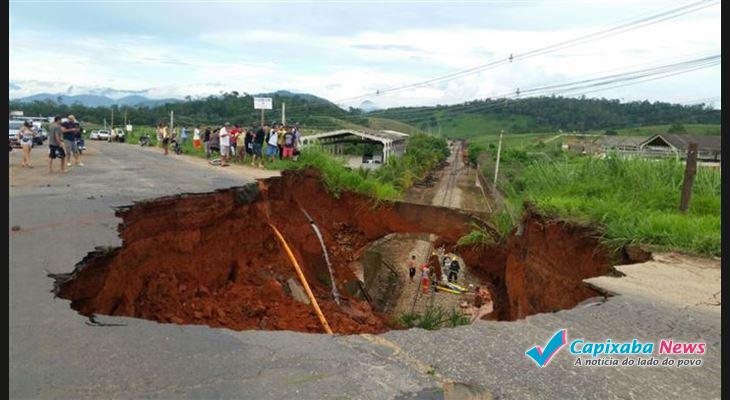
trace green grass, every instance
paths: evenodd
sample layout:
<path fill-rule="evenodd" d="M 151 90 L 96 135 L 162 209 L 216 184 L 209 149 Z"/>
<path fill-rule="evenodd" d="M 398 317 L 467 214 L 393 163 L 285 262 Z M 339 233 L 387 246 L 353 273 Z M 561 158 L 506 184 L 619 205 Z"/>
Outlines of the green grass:
<path fill-rule="evenodd" d="M 473 229 L 471 232 L 461 237 L 456 243 L 460 246 L 474 245 L 481 244 L 490 244 L 494 243 L 494 241 L 487 231 L 482 227 L 472 222 L 471 224 Z"/>
<path fill-rule="evenodd" d="M 437 305 L 433 307 L 429 307 L 422 313 L 405 313 L 395 319 L 395 324 L 403 326 L 407 328 L 413 328 L 415 327 L 428 330 L 435 330 L 447 327 L 455 327 L 469 324 L 470 320 L 469 316 L 462 313 L 455 309 L 447 311 Z"/>
<path fill-rule="evenodd" d="M 349 169 L 343 160 L 332 157 L 320 148 L 314 147 L 303 148 L 298 161 L 284 160 L 276 160 L 272 163 L 267 164 L 267 168 L 280 170 L 287 169 L 297 169 L 310 167 L 318 169 L 321 173 L 326 187 L 333 196 L 338 197 L 343 190 L 348 190 L 371 196 L 378 200 L 393 200 L 399 198 L 402 193 L 393 185 L 366 174 L 360 171 Z"/>
<path fill-rule="evenodd" d="M 303 149 L 298 161 L 284 160 L 277 160 L 266 166 L 271 169 L 295 169 L 309 167 L 317 168 L 322 174 L 325 184 L 330 192 L 337 197 L 342 190 L 349 190 L 371 196 L 378 200 L 394 200 L 402 197 L 404 191 L 410 187 L 417 181 L 424 178 L 428 172 L 434 168 L 448 156 L 448 150 L 445 140 L 432 136 L 421 134 L 415 134 L 408 138 L 408 152 L 400 157 L 390 157 L 386 163 L 376 170 L 360 169 L 353 170 L 347 167 L 344 160 L 332 157 L 319 147 L 308 147 Z"/>
<path fill-rule="evenodd" d="M 392 130 L 404 133 L 417 133 L 422 131 L 413 126 L 402 122 L 390 119 L 384 118 L 368 117 L 368 127 L 372 129 L 385 130 Z"/>
<path fill-rule="evenodd" d="M 441 135 L 450 138 L 472 138 L 487 135 L 498 135 L 500 131 L 511 132 L 519 131 L 523 132 L 533 125 L 531 117 L 516 115 L 503 116 L 492 114 L 473 114 L 469 113 L 453 114 L 441 112 L 435 112 L 433 118 L 426 119 L 422 116 L 415 114 L 411 119 L 403 117 L 403 120 L 423 131 L 429 131 L 432 133 L 438 133 L 440 124 Z"/>
<path fill-rule="evenodd" d="M 606 243 L 616 247 L 632 243 L 650 244 L 659 249 L 676 250 L 707 256 L 721 256 L 721 175 L 719 171 L 706 168 L 699 168 L 695 179 L 689 212 L 685 213 L 678 211 L 679 201 L 684 172 L 684 164 L 673 159 L 656 160 L 628 159 L 609 155 L 605 160 L 586 157 L 567 157 L 551 161 L 533 160 L 524 163 L 512 181 L 502 183 L 511 204 L 521 204 L 523 200 L 530 200 L 546 212 L 566 218 L 598 223 Z"/>

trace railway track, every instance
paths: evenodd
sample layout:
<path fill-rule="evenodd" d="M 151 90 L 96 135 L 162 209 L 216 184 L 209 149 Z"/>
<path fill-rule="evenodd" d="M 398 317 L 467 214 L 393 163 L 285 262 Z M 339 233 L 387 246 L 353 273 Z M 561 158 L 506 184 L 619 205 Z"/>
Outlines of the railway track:
<path fill-rule="evenodd" d="M 448 207 L 452 207 L 452 203 L 454 190 L 453 190 L 456 185 L 457 178 L 460 170 L 461 156 L 463 145 L 464 144 L 459 140 L 452 150 L 449 175 L 446 180 L 446 184 L 441 200 L 437 205 Z"/>

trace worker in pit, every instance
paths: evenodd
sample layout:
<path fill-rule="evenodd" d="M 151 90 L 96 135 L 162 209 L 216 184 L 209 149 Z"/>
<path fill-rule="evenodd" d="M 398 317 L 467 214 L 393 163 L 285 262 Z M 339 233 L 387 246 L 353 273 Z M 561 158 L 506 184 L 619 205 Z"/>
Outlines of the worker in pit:
<path fill-rule="evenodd" d="M 456 283 L 458 280 L 458 274 L 460 269 L 460 265 L 457 258 L 453 257 L 450 264 L 449 268 L 448 281 L 451 282 Z"/>
<path fill-rule="evenodd" d="M 428 263 L 429 263 L 429 267 L 431 270 L 431 275 L 437 278 L 441 276 L 442 270 L 439 260 L 439 258 L 438 254 L 434 251 L 429 258 Z M 435 279 L 436 282 L 439 279 Z"/>
<path fill-rule="evenodd" d="M 429 290 L 430 280 L 429 271 L 430 271 L 428 262 L 424 262 L 420 268 L 421 272 L 421 281 L 423 292 L 424 294 L 428 294 Z"/>
<path fill-rule="evenodd" d="M 416 256 L 412 255 L 410 261 L 409 259 L 407 265 L 409 272 L 409 277 L 411 282 L 413 282 L 414 277 L 416 273 Z"/>
<path fill-rule="evenodd" d="M 444 281 L 444 283 L 448 281 L 447 276 L 446 274 L 450 267 L 452 258 L 450 253 L 445 253 L 442 262 L 441 267 L 442 265 L 441 272 L 442 270 L 441 279 L 443 283 Z"/>

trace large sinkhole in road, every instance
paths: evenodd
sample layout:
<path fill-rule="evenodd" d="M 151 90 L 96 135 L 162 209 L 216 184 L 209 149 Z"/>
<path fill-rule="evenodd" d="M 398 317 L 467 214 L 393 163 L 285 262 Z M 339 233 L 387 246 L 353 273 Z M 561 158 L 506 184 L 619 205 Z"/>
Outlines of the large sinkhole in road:
<path fill-rule="evenodd" d="M 513 234 L 499 245 L 456 247 L 459 238 L 473 229 L 474 224 L 486 226 L 485 217 L 453 209 L 400 202 L 375 202 L 369 197 L 344 191 L 335 198 L 326 189 L 318 172 L 302 169 L 240 187 L 203 194 L 185 194 L 140 202 L 117 210 L 122 247 L 101 249 L 88 254 L 71 273 L 53 275 L 55 295 L 71 301 L 71 307 L 84 315 L 98 314 L 141 318 L 165 323 L 198 324 L 242 330 L 253 329 L 322 332 L 323 328 L 314 309 L 303 296 L 296 271 L 271 226 L 281 232 L 298 263 L 325 318 L 335 333 L 377 333 L 401 327 L 394 323 L 393 304 L 398 296 L 412 296 L 399 287 L 398 279 L 408 279 L 404 261 L 383 273 L 381 261 L 372 262 L 371 252 L 377 243 L 394 239 L 394 234 L 429 235 L 436 243 L 460 255 L 476 281 L 490 289 L 495 305 L 487 319 L 514 320 L 536 313 L 559 311 L 601 294 L 586 286 L 581 280 L 610 272 L 613 256 L 587 228 L 545 218 L 528 211 Z M 396 242 L 409 239 L 404 236 L 395 236 Z M 403 274 L 388 281 L 388 274 Z M 311 225 L 315 222 L 322 242 Z M 322 241 L 329 255 L 324 258 Z"/>

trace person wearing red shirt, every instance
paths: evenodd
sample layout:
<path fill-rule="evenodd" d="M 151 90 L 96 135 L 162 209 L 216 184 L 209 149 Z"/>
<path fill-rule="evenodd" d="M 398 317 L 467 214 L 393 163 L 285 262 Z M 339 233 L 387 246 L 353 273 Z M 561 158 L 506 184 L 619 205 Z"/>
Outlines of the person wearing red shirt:
<path fill-rule="evenodd" d="M 241 131 L 240 125 L 239 124 L 235 124 L 234 128 L 230 132 L 230 146 L 231 158 L 235 157 L 236 156 L 236 152 L 238 136 L 240 135 Z"/>

